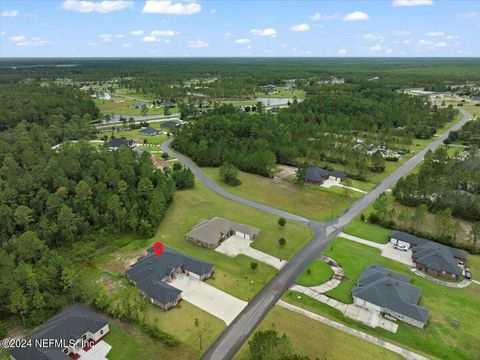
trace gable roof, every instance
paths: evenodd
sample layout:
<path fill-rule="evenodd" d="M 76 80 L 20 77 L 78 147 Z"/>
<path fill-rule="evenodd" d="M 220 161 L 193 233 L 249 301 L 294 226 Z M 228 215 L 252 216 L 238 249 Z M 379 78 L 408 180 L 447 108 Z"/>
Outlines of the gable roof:
<path fill-rule="evenodd" d="M 353 296 L 389 310 L 426 324 L 429 314 L 428 309 L 421 307 L 417 305 L 421 293 L 421 289 L 410 284 L 410 277 L 389 270 L 379 265 L 370 265 L 365 270 L 357 282 L 357 286 L 352 291 Z"/>
<path fill-rule="evenodd" d="M 215 217 L 210 220 L 202 220 L 186 235 L 196 239 L 208 244 L 217 244 L 221 237 L 231 231 L 238 231 L 245 234 L 252 236 L 253 235 L 258 235 L 260 231 L 258 228 L 253 227 L 249 225 L 237 223 L 231 221 L 220 217 Z"/>
<path fill-rule="evenodd" d="M 202 276 L 213 271 L 213 265 L 183 254 L 170 248 L 165 248 L 162 254 L 158 256 L 149 248 L 146 256 L 139 258 L 137 262 L 126 272 L 129 279 L 135 282 L 137 287 L 143 291 L 150 297 L 164 304 L 176 299 L 181 292 L 181 290 L 175 288 L 164 282 L 164 279 L 172 273 L 172 271 L 181 267 L 188 271 L 196 274 Z"/>
<path fill-rule="evenodd" d="M 181 123 L 177 121 L 167 121 L 160 123 L 160 126 L 169 128 L 178 127 L 182 124 Z"/>
<path fill-rule="evenodd" d="M 162 131 L 151 127 L 146 127 L 140 130 L 140 134 L 145 135 L 154 135 Z"/>
<path fill-rule="evenodd" d="M 459 267 L 458 262 L 454 257 L 450 247 L 433 242 L 427 242 L 413 249 L 413 258 L 416 263 L 420 263 L 428 268 L 436 270 L 440 272 L 444 271 L 451 274 L 461 275 L 463 270 Z"/>
<path fill-rule="evenodd" d="M 390 237 L 396 239 L 412 244 L 416 246 L 420 245 L 426 242 L 430 241 L 405 232 L 393 230 L 391 233 Z"/>
<path fill-rule="evenodd" d="M 28 339 L 52 339 L 63 340 L 67 342 L 71 340 L 78 340 L 87 332 L 96 333 L 109 323 L 94 312 L 79 304 L 74 304 L 57 315 L 48 320 L 34 333 Z M 15 348 L 10 351 L 11 355 L 17 360 L 47 359 L 50 360 L 68 360 L 72 359 L 64 353 L 63 348 L 48 348 L 27 347 L 23 348 Z"/>
<path fill-rule="evenodd" d="M 124 138 L 114 138 L 109 141 L 108 146 L 111 148 L 118 148 L 121 146 L 133 147 L 135 143 L 133 140 L 128 140 Z"/>
<path fill-rule="evenodd" d="M 322 168 L 316 167 L 310 167 L 306 169 L 305 180 L 314 181 L 323 181 L 324 178 L 331 176 L 343 178 L 347 175 L 341 172 L 328 170 Z"/>

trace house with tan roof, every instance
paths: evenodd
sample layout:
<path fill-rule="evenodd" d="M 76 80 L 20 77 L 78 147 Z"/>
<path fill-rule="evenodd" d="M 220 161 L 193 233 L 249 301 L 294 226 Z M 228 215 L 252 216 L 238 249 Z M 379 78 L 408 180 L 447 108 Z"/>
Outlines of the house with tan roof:
<path fill-rule="evenodd" d="M 191 231 L 186 234 L 186 239 L 202 246 L 209 248 L 215 248 L 223 241 L 234 235 L 252 241 L 258 237 L 260 230 L 249 225 L 238 223 L 219 217 L 215 217 L 209 220 L 203 220 L 193 227 Z"/>

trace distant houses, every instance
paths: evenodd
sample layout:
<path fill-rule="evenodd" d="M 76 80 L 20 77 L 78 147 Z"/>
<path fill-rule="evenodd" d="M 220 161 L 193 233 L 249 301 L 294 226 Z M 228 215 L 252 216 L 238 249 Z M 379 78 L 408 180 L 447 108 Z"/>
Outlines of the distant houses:
<path fill-rule="evenodd" d="M 388 269 L 379 265 L 370 265 L 365 270 L 357 281 L 356 286 L 352 291 L 352 294 L 355 304 L 380 313 L 389 317 L 400 320 L 422 329 L 427 322 L 429 315 L 429 310 L 417 305 L 421 294 L 421 289 L 410 284 L 410 278 L 405 275 L 391 271 Z"/>
<path fill-rule="evenodd" d="M 223 218 L 215 217 L 209 220 L 203 220 L 193 227 L 193 229 L 186 235 L 186 239 L 202 246 L 209 248 L 215 248 L 223 241 L 234 235 L 253 241 L 258 237 L 260 230 L 257 228 L 247 225 L 233 222 Z"/>
<path fill-rule="evenodd" d="M 400 245 L 404 246 L 408 249 L 412 249 L 412 260 L 416 268 L 431 275 L 456 280 L 460 278 L 463 272 L 462 268 L 467 258 L 467 253 L 459 249 L 454 248 L 438 243 L 421 238 L 415 236 L 401 231 L 392 231 L 390 238 L 390 242 L 395 245 Z"/>
<path fill-rule="evenodd" d="M 182 291 L 168 284 L 179 274 L 186 274 L 202 281 L 212 276 L 214 269 L 213 265 L 183 254 L 174 250 L 169 248 L 165 248 L 161 255 L 157 256 L 150 247 L 146 256 L 139 258 L 137 262 L 128 269 L 126 273 L 127 278 L 137 287 L 142 295 L 149 299 L 150 302 L 166 310 L 176 306 L 181 299 L 181 295 Z"/>
<path fill-rule="evenodd" d="M 365 152 L 367 155 L 371 155 L 377 152 L 379 152 L 386 160 L 395 161 L 399 160 L 402 155 L 400 151 L 396 151 L 386 148 L 385 144 L 373 145 L 375 144 L 367 144 L 364 140 L 357 139 L 353 145 L 353 149 Z"/>
<path fill-rule="evenodd" d="M 66 360 L 87 358 L 92 359 L 106 359 L 106 356 L 112 347 L 101 340 L 109 333 L 109 325 L 107 321 L 91 310 L 79 304 L 74 304 L 61 312 L 47 321 L 27 339 L 32 340 L 32 346 L 18 347 L 13 348 L 10 353 L 11 360 L 35 360 L 39 359 L 50 360 Z M 48 346 L 36 346 L 36 344 L 42 344 L 44 340 Z M 56 342 L 52 345 L 51 340 Z M 90 354 L 94 354 L 91 358 Z"/>
<path fill-rule="evenodd" d="M 306 183 L 317 184 L 321 185 L 327 180 L 331 180 L 339 183 L 346 178 L 346 174 L 336 171 L 327 170 L 322 168 L 316 167 L 310 167 L 306 169 L 305 179 L 304 179 Z"/>

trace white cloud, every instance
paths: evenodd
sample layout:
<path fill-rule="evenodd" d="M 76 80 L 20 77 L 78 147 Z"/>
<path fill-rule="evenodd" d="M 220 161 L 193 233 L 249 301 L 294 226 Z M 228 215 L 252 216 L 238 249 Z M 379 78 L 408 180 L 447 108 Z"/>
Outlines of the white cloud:
<path fill-rule="evenodd" d="M 460 37 L 455 35 L 449 35 L 445 37 L 447 40 L 456 40 L 460 39 Z"/>
<path fill-rule="evenodd" d="M 17 35 L 19 36 L 13 36 L 9 37 L 9 40 L 15 44 L 17 46 L 29 46 L 42 47 L 51 44 L 51 42 L 46 40 L 44 40 L 39 37 L 27 38 L 28 37 L 21 35 Z"/>
<path fill-rule="evenodd" d="M 267 28 L 263 29 L 251 29 L 251 33 L 256 36 L 260 36 L 264 37 L 268 36 L 272 37 L 276 37 L 277 35 L 277 31 L 273 28 Z"/>
<path fill-rule="evenodd" d="M 421 39 L 419 41 L 418 39 L 418 44 L 424 46 L 429 46 L 433 45 L 433 41 L 429 40 L 425 40 Z"/>
<path fill-rule="evenodd" d="M 316 12 L 313 16 L 309 17 L 314 21 L 325 20 L 332 20 L 339 17 L 339 14 L 325 15 L 318 12 Z"/>
<path fill-rule="evenodd" d="M 177 35 L 179 33 L 173 30 L 155 30 L 151 32 L 150 35 L 156 37 L 169 37 Z"/>
<path fill-rule="evenodd" d="M 201 9 L 201 5 L 195 2 L 181 3 L 183 2 L 176 2 L 169 0 L 147 0 L 142 11 L 144 13 L 168 14 L 175 15 L 192 15 L 200 12 L 202 8 Z"/>
<path fill-rule="evenodd" d="M 154 36 L 152 36 L 148 35 L 150 36 L 145 36 L 142 41 L 145 42 L 153 42 L 157 41 L 157 38 Z"/>
<path fill-rule="evenodd" d="M 303 23 L 301 24 L 295 25 L 289 28 L 290 31 L 299 32 L 305 32 L 309 30 L 310 28 L 310 27 L 307 23 Z"/>
<path fill-rule="evenodd" d="M 15 17 L 19 15 L 19 11 L 17 10 L 12 10 L 8 11 L 5 11 L 1 12 L 1 17 Z"/>
<path fill-rule="evenodd" d="M 438 32 L 429 32 L 425 33 L 426 36 L 433 37 L 437 37 L 445 35 L 445 34 L 446 33 L 442 32 L 436 31 Z"/>
<path fill-rule="evenodd" d="M 404 30 L 402 31 L 393 31 L 393 34 L 396 36 L 406 36 L 411 34 L 411 32 L 409 31 Z"/>
<path fill-rule="evenodd" d="M 369 48 L 372 51 L 379 51 L 383 49 L 383 47 L 379 44 L 377 44 Z"/>
<path fill-rule="evenodd" d="M 250 44 L 251 40 L 247 38 L 238 38 L 240 39 L 236 39 L 235 42 L 237 44 Z"/>
<path fill-rule="evenodd" d="M 62 5 L 62 9 L 69 11 L 77 11 L 83 13 L 89 13 L 93 12 L 102 13 L 106 13 L 123 10 L 127 8 L 134 8 L 134 1 L 116 0 L 90 1 L 86 0 L 79 1 L 77 0 L 65 0 Z"/>
<path fill-rule="evenodd" d="M 443 42 L 438 42 L 433 45 L 438 48 L 443 48 L 448 47 L 447 43 L 442 41 Z"/>
<path fill-rule="evenodd" d="M 210 46 L 210 44 L 204 40 L 191 40 L 187 42 L 187 47 L 192 48 L 206 48 Z"/>
<path fill-rule="evenodd" d="M 363 34 L 363 39 L 366 40 L 383 41 L 384 41 L 384 36 L 383 34 L 373 33 L 368 33 L 364 35 Z"/>
<path fill-rule="evenodd" d="M 135 31 L 131 31 L 130 34 L 135 36 L 139 36 L 144 34 L 144 31 L 142 30 L 133 30 Z"/>
<path fill-rule="evenodd" d="M 359 11 L 357 11 L 349 13 L 342 18 L 343 21 L 362 21 L 369 20 L 369 15 L 363 12 Z"/>
<path fill-rule="evenodd" d="M 393 0 L 392 2 L 392 6 L 397 7 L 409 7 L 416 6 L 429 5 L 433 5 L 435 1 L 431 0 Z"/>
<path fill-rule="evenodd" d="M 3 31 L 1 33 L 0 31 L 0 36 L 3 36 L 7 34 L 5 33 L 7 32 Z"/>
<path fill-rule="evenodd" d="M 216 9 L 212 9 L 208 12 L 213 15 L 214 14 L 218 11 Z"/>
<path fill-rule="evenodd" d="M 224 37 L 227 38 L 228 38 L 232 35 L 231 32 L 226 32 L 225 34 L 224 32 Z"/>
<path fill-rule="evenodd" d="M 388 48 L 386 49 L 385 50 L 386 55 L 387 54 L 390 54 L 394 51 L 392 49 Z"/>
<path fill-rule="evenodd" d="M 118 38 L 122 38 L 125 36 L 122 34 L 116 34 L 115 37 Z"/>
<path fill-rule="evenodd" d="M 130 43 L 123 43 L 121 46 L 125 48 L 131 47 L 132 44 Z"/>
<path fill-rule="evenodd" d="M 465 19 L 475 19 L 480 18 L 480 12 L 471 12 L 467 13 L 463 13 L 457 14 L 457 17 Z"/>
<path fill-rule="evenodd" d="M 113 35 L 111 34 L 101 34 L 99 37 L 101 41 L 106 42 L 110 42 L 112 39 Z"/>
<path fill-rule="evenodd" d="M 402 43 L 406 45 L 412 44 L 411 43 L 411 41 L 409 40 L 403 40 Z"/>
<path fill-rule="evenodd" d="M 342 55 L 346 55 L 348 52 L 348 50 L 346 49 L 340 49 L 338 52 L 338 54 Z"/>

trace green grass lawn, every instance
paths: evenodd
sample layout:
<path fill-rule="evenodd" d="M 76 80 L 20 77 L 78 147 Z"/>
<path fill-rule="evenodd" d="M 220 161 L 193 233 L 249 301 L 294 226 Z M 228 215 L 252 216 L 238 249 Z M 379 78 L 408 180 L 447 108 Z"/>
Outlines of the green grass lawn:
<path fill-rule="evenodd" d="M 333 275 L 333 271 L 329 265 L 320 259 L 317 259 L 311 262 L 308 267 L 304 270 L 296 280 L 297 284 L 308 287 L 319 285 L 324 283 L 331 279 Z"/>
<path fill-rule="evenodd" d="M 167 135 L 162 134 L 160 135 L 153 135 L 149 136 L 141 135 L 140 132 L 141 129 L 135 129 L 134 130 L 122 131 L 118 131 L 116 129 L 113 133 L 116 138 L 124 137 L 128 139 L 132 139 L 139 144 L 144 144 L 146 139 L 147 144 L 154 144 L 159 145 L 163 143 L 167 139 Z M 106 134 L 109 139 L 112 133 L 111 132 L 107 133 L 98 133 L 97 136 L 98 139 L 103 139 Z"/>
<path fill-rule="evenodd" d="M 256 92 L 255 95 L 256 97 L 267 98 L 291 98 L 293 99 L 295 97 L 299 99 L 302 99 L 306 97 L 306 95 L 305 91 L 301 90 L 296 90 L 293 94 L 289 92 L 290 91 L 279 86 L 276 93 L 269 95 L 265 94 L 261 91 Z"/>
<path fill-rule="evenodd" d="M 378 225 L 364 222 L 358 218 L 355 219 L 346 226 L 343 231 L 348 234 L 369 240 L 380 243 L 388 243 L 391 230 L 382 227 Z"/>
<path fill-rule="evenodd" d="M 325 305 L 303 295 L 299 298 L 295 295 L 287 295 L 285 299 L 310 310 L 346 323 L 369 333 L 414 349 L 442 359 L 474 359 L 480 352 L 480 285 L 474 284 L 462 289 L 449 288 L 441 286 L 420 277 L 411 272 L 406 265 L 382 257 L 378 249 L 337 237 L 326 250 L 324 254 L 338 261 L 344 269 L 346 278 L 338 287 L 326 293 L 326 295 L 347 303 L 352 302 L 351 291 L 356 281 L 367 266 L 371 264 L 380 264 L 394 271 L 402 273 L 408 276 L 412 279 L 411 283 L 421 288 L 422 292 L 419 305 L 430 309 L 429 320 L 423 331 L 400 322 L 398 330 L 396 334 L 380 329 L 371 329 L 344 318 L 342 314 L 331 309 L 326 312 Z M 471 266 L 473 276 L 480 273 L 480 256 L 470 255 L 467 263 Z M 452 319 L 458 319 L 460 324 L 456 327 L 451 324 Z"/>
<path fill-rule="evenodd" d="M 472 115 L 476 115 L 476 116 L 480 115 L 480 106 L 472 105 L 464 105 L 460 107 L 457 108 L 461 109 L 460 108 L 468 112 Z"/>
<path fill-rule="evenodd" d="M 240 196 L 244 197 L 299 215 L 312 219 L 321 220 L 326 220 L 330 219 L 332 215 L 336 216 L 343 212 L 353 203 L 360 193 L 356 192 L 350 191 L 350 196 L 345 196 L 343 189 L 338 188 L 338 194 L 336 189 L 326 189 L 322 187 L 310 185 L 304 186 L 296 185 L 286 181 L 279 181 L 253 174 L 243 172 L 239 172 L 239 178 L 242 184 L 234 187 L 227 185 L 220 181 L 218 174 L 218 168 L 203 168 L 202 170 L 211 178 L 225 189 Z"/>
<path fill-rule="evenodd" d="M 292 343 L 296 353 L 307 356 L 311 359 L 343 360 L 348 359 L 362 360 L 379 359 L 385 360 L 402 359 L 402 357 L 387 350 L 353 336 L 322 323 L 278 306 L 275 306 L 266 317 L 256 330 L 265 330 L 274 329 L 281 335 L 286 334 Z M 249 353 L 248 341 L 242 347 L 234 359 L 239 360 L 250 360 Z"/>
<path fill-rule="evenodd" d="M 134 116 L 141 116 L 142 114 L 141 109 L 137 109 L 133 107 L 135 102 L 137 102 L 140 100 L 126 99 L 120 101 L 110 100 L 97 100 L 93 100 L 103 114 L 109 114 L 127 115 Z M 164 109 L 160 107 L 161 108 L 148 108 L 148 115 L 164 115 Z M 179 108 L 175 108 L 169 109 L 169 114 L 177 112 Z"/>
<path fill-rule="evenodd" d="M 161 224 L 155 236 L 151 239 L 139 239 L 133 240 L 106 258 L 104 268 L 120 272 L 122 268 L 122 262 L 140 254 L 143 250 L 157 241 L 161 241 L 170 247 L 211 263 L 215 265 L 215 275 L 206 282 L 218 288 L 244 300 L 250 300 L 267 282 L 276 272 L 274 268 L 258 261 L 257 270 L 251 270 L 250 263 L 255 260 L 243 255 L 232 258 L 211 249 L 204 248 L 186 240 L 185 235 L 198 221 L 218 216 L 260 228 L 261 232 L 258 239 L 253 242 L 252 247 L 283 259 L 288 259 L 309 241 L 314 233 L 308 228 L 288 221 L 285 227 L 280 227 L 277 223 L 278 218 L 269 214 L 234 203 L 214 193 L 197 181 L 194 189 L 177 192 L 171 206 Z M 278 245 L 278 241 L 283 236 L 288 242 L 283 246 Z"/>

